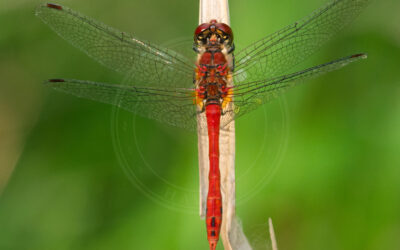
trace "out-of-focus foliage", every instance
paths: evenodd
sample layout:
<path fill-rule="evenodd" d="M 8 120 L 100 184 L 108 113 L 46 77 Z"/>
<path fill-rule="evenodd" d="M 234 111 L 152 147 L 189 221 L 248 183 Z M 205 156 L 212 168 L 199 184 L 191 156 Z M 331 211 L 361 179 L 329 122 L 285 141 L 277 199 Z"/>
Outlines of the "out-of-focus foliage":
<path fill-rule="evenodd" d="M 61 39 L 33 14 L 38 1 L 19 1 L 3 0 L 0 4 L 0 246 L 0 250 L 91 249 L 207 249 L 205 224 L 197 215 L 198 177 L 195 135 L 139 118 L 135 120 L 135 130 L 137 141 L 123 143 L 137 156 L 128 169 L 140 172 L 141 188 L 127 176 L 115 146 L 112 107 L 56 92 L 41 85 L 44 79 L 63 77 L 116 83 L 123 78 L 104 68 Z M 370 58 L 309 82 L 290 91 L 281 98 L 237 121 L 237 212 L 255 249 L 268 249 L 267 217 L 273 218 L 280 248 L 294 250 L 391 250 L 400 248 L 400 151 L 400 35 L 399 0 L 374 1 L 358 20 L 302 65 L 306 67 L 358 52 L 367 52 Z M 190 37 L 197 23 L 198 2 L 185 0 L 155 1 L 120 0 L 114 1 L 73 1 L 61 3 L 119 29 L 133 33 L 140 38 L 162 43 L 177 37 Z M 323 1 L 264 0 L 238 1 L 231 0 L 231 25 L 235 33 L 237 49 L 303 17 L 321 5 Z M 164 198 L 176 200 L 177 206 L 166 202 Z M 155 192 L 164 196 L 156 197 Z"/>

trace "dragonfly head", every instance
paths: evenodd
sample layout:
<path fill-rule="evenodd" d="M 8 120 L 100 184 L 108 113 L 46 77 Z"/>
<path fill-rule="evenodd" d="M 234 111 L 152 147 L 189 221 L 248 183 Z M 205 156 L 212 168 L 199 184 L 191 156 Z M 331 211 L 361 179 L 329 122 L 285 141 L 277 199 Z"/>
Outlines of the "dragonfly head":
<path fill-rule="evenodd" d="M 215 46 L 219 45 L 232 46 L 233 42 L 233 34 L 231 29 L 228 25 L 224 23 L 220 23 L 215 20 L 212 20 L 208 23 L 204 23 L 199 25 L 196 29 L 194 35 L 194 44 L 198 47 L 208 45 Z"/>

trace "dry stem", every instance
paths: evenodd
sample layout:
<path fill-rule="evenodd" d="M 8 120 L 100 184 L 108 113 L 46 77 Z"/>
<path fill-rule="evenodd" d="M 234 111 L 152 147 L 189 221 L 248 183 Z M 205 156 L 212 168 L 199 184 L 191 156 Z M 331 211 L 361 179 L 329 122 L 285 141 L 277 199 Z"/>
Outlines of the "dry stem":
<path fill-rule="evenodd" d="M 223 215 L 222 226 L 220 236 L 226 250 L 252 250 L 243 232 L 242 228 L 235 215 L 235 124 L 233 120 L 227 127 L 220 131 L 220 161 L 221 183 L 221 189 L 223 201 Z M 205 214 L 208 185 L 209 159 L 208 158 L 208 139 L 206 127 L 203 123 L 199 128 L 205 128 L 198 130 L 198 145 L 199 157 L 200 179 L 200 216 L 204 218 Z M 230 24 L 228 0 L 200 0 L 199 24 L 208 22 L 213 19 L 223 23 Z M 203 117 L 198 119 L 198 123 L 207 120 Z M 228 61 L 232 62 L 233 57 L 229 56 Z M 231 86 L 234 82 L 229 82 L 228 85 Z M 199 116 L 204 116 L 204 114 L 199 114 Z"/>

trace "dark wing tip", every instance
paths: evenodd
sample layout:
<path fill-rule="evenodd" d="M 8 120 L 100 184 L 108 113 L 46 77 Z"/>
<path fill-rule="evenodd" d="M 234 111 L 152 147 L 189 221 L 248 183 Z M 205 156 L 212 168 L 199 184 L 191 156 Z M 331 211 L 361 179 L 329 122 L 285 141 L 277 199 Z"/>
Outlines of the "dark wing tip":
<path fill-rule="evenodd" d="M 56 11 L 61 11 L 65 9 L 61 5 L 50 3 L 44 3 L 42 4 L 41 4 L 36 8 L 35 15 L 39 16 L 39 17 L 43 15 L 43 13 L 42 12 L 46 10 L 44 9 L 52 9 Z"/>
<path fill-rule="evenodd" d="M 351 58 L 356 58 L 365 59 L 369 56 L 365 53 L 358 53 L 360 54 L 355 54 L 350 57 Z"/>
<path fill-rule="evenodd" d="M 65 80 L 63 79 L 50 79 L 45 82 L 46 83 L 52 83 L 65 82 Z"/>
<path fill-rule="evenodd" d="M 63 10 L 63 7 L 60 5 L 49 3 L 48 4 L 47 2 L 46 7 L 51 8 L 58 10 Z"/>

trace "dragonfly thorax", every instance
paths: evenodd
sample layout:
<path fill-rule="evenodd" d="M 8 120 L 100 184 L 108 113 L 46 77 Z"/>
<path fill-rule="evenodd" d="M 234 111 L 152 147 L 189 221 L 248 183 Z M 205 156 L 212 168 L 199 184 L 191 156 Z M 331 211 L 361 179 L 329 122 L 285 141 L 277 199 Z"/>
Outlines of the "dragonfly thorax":
<path fill-rule="evenodd" d="M 196 28 L 194 35 L 194 42 L 193 49 L 198 55 L 197 66 L 195 74 L 196 94 L 196 102 L 200 107 L 201 110 L 209 104 L 218 104 L 222 106 L 229 101 L 227 99 L 229 88 L 227 87 L 228 79 L 232 72 L 233 66 L 227 61 L 233 61 L 226 58 L 231 57 L 234 49 L 233 42 L 233 34 L 231 29 L 227 24 L 219 23 L 215 20 L 212 20 L 208 23 L 203 23 Z"/>
<path fill-rule="evenodd" d="M 227 86 L 228 79 L 227 78 L 230 73 L 230 70 L 226 56 L 226 54 L 219 48 L 215 46 L 207 47 L 205 52 L 199 54 L 199 58 L 197 63 L 196 78 L 196 84 L 197 102 L 200 106 L 201 109 L 210 104 L 217 104 L 221 106 L 224 102 L 226 97 L 227 97 L 229 88 Z"/>

